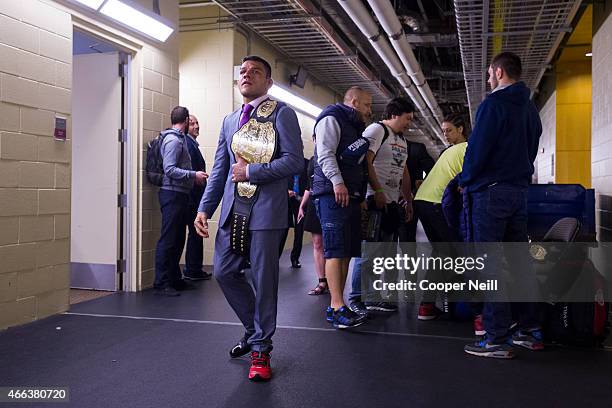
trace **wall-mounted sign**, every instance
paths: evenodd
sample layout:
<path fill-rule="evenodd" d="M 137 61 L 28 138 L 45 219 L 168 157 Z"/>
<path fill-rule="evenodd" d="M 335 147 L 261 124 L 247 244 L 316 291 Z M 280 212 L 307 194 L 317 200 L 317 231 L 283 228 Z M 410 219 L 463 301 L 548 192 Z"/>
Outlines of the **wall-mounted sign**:
<path fill-rule="evenodd" d="M 54 137 L 56 140 L 65 141 L 67 137 L 67 119 L 62 117 L 56 117 L 55 120 L 55 124 Z"/>

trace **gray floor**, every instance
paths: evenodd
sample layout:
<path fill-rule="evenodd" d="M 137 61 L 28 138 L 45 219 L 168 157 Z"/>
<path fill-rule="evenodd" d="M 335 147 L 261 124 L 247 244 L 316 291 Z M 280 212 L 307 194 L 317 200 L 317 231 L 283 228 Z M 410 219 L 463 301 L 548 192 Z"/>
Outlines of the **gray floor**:
<path fill-rule="evenodd" d="M 242 333 L 242 329 L 214 281 L 200 282 L 198 290 L 187 292 L 177 298 L 158 298 L 150 292 L 117 294 L 71 306 L 70 313 L 0 332 L 0 386 L 69 386 L 72 407 L 341 407 L 538 406 L 609 406 L 611 401 L 612 355 L 609 351 L 554 347 L 540 353 L 520 352 L 519 357 L 511 361 L 488 360 L 465 355 L 461 348 L 472 336 L 469 322 L 417 322 L 412 305 L 404 304 L 398 314 L 377 316 L 353 332 L 334 331 L 323 319 L 323 310 L 329 298 L 305 295 L 315 282 L 310 247 L 305 247 L 302 259 L 303 269 L 288 269 L 287 253 L 282 258 L 278 327 L 272 361 L 275 378 L 268 384 L 252 384 L 246 378 L 248 359 L 230 360 L 227 350 Z"/>

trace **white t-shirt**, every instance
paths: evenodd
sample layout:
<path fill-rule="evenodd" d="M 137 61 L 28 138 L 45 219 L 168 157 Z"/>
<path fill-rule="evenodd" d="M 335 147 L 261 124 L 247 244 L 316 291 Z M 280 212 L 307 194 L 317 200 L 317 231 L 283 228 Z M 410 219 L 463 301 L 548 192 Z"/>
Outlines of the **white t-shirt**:
<path fill-rule="evenodd" d="M 405 166 L 408 155 L 407 143 L 403 136 L 395 134 L 389 126 L 373 123 L 364 130 L 363 137 L 370 142 L 369 150 L 376 154 L 373 164 L 378 180 L 382 187 L 387 198 L 387 203 L 395 202 L 399 201 L 401 183 Z M 387 128 L 389 135 L 382 146 L 381 145 L 385 133 L 383 126 Z M 374 191 L 368 182 L 367 196 L 373 195 Z"/>

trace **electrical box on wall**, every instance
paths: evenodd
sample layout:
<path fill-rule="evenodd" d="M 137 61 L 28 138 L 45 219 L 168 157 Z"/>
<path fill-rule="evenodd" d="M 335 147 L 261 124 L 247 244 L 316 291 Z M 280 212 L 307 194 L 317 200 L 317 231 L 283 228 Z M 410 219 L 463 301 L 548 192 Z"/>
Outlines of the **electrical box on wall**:
<path fill-rule="evenodd" d="M 62 141 L 66 141 L 67 135 L 67 119 L 64 117 L 56 116 L 55 121 L 55 125 L 54 136 L 55 140 Z"/>

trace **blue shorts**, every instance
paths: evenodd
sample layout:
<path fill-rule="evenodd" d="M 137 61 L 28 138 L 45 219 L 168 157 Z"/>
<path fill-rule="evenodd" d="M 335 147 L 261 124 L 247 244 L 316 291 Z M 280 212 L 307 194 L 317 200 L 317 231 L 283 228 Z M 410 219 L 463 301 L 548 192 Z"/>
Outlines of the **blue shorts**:
<path fill-rule="evenodd" d="M 334 195 L 323 195 L 315 199 L 315 208 L 321 224 L 323 238 L 324 258 L 329 259 L 348 258 L 361 256 L 361 211 L 359 203 L 355 200 L 351 199 L 348 207 L 341 207 L 336 203 Z"/>

